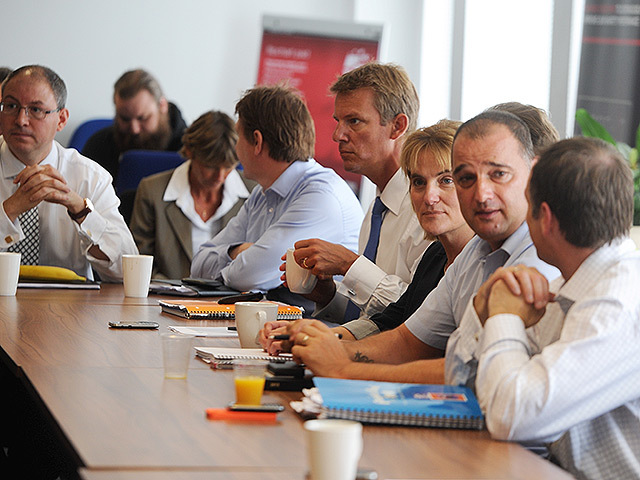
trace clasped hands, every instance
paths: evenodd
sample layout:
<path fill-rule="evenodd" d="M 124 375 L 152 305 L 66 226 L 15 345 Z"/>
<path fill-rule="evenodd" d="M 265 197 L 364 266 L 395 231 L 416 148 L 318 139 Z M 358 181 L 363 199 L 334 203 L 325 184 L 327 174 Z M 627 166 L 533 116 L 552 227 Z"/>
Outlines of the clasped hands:
<path fill-rule="evenodd" d="M 12 222 L 22 213 L 31 209 L 44 201 L 63 205 L 72 213 L 76 213 L 84 209 L 84 199 L 69 188 L 65 179 L 52 165 L 32 165 L 24 168 L 15 178 L 13 182 L 19 185 L 17 191 L 3 202 L 3 206 L 7 215 Z"/>
<path fill-rule="evenodd" d="M 546 310 L 546 305 L 555 298 L 549 291 L 549 285 L 547 279 L 535 268 L 522 265 L 512 267 L 501 267 L 492 274 L 479 289 L 474 298 L 474 307 L 483 326 L 489 317 L 503 313 L 515 314 L 521 318 L 526 328 L 533 326 L 541 319 Z"/>

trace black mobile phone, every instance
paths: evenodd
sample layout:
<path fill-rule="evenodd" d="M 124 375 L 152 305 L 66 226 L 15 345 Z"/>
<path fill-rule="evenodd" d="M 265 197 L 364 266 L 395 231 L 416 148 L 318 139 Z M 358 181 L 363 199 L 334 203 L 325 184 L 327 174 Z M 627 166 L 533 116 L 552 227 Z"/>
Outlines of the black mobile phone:
<path fill-rule="evenodd" d="M 111 321 L 108 326 L 111 328 L 123 328 L 134 329 L 132 328 L 141 329 L 155 329 L 159 328 L 159 323 L 151 321 L 127 321 L 115 322 Z"/>
<path fill-rule="evenodd" d="M 235 402 L 231 402 L 227 408 L 233 411 L 244 411 L 267 412 L 280 412 L 284 410 L 284 406 L 280 404 L 275 403 L 271 404 L 251 405 L 247 405 L 237 404 Z"/>

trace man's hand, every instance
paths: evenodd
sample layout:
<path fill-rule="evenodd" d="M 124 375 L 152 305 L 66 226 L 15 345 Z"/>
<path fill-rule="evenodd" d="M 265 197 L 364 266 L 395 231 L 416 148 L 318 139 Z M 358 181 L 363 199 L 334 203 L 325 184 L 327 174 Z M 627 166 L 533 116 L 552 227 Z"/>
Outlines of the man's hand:
<path fill-rule="evenodd" d="M 294 344 L 291 350 L 295 360 L 306 365 L 316 375 L 328 377 L 341 377 L 343 369 L 349 365 L 351 361 L 346 350 L 334 331 L 319 321 L 300 324 L 292 338 Z"/>
<path fill-rule="evenodd" d="M 276 355 L 284 351 L 282 345 L 282 341 L 268 338 L 273 335 L 287 334 L 287 326 L 292 322 L 285 320 L 278 320 L 270 322 L 266 322 L 263 328 L 259 332 L 258 337 L 260 345 L 271 355 Z"/>
<path fill-rule="evenodd" d="M 17 191 L 3 202 L 3 206 L 8 217 L 13 221 L 22 213 L 31 209 L 43 201 L 60 204 L 70 210 L 74 207 L 78 212 L 84 208 L 84 200 L 69 188 L 65 179 L 56 169 L 49 165 L 26 166 L 14 179 L 14 184 L 19 184 Z"/>
<path fill-rule="evenodd" d="M 549 287 L 547 279 L 536 268 L 519 265 L 518 266 L 498 268 L 482 285 L 473 299 L 474 307 L 481 323 L 483 326 L 489 316 L 488 307 L 489 295 L 494 284 L 499 281 L 503 282 L 515 296 L 522 296 L 523 300 L 530 305 L 539 310 L 544 308 L 552 296 L 549 292 Z"/>
<path fill-rule="evenodd" d="M 514 314 L 521 318 L 526 328 L 533 326 L 541 319 L 545 312 L 546 306 L 539 309 L 530 303 L 526 301 L 522 295 L 515 295 L 507 284 L 503 280 L 499 280 L 492 285 L 487 305 L 489 317 L 504 313 Z"/>
<path fill-rule="evenodd" d="M 249 242 L 245 242 L 232 248 L 229 252 L 229 256 L 230 256 L 232 260 L 235 260 L 239 254 L 246 250 L 252 246 L 253 246 L 253 243 Z"/>
<path fill-rule="evenodd" d="M 320 277 L 324 276 L 345 275 L 353 263 L 359 256 L 341 245 L 335 244 L 319 239 L 300 240 L 294 244 L 295 249 L 294 254 L 294 258 L 299 265 L 309 270 L 315 275 Z"/>

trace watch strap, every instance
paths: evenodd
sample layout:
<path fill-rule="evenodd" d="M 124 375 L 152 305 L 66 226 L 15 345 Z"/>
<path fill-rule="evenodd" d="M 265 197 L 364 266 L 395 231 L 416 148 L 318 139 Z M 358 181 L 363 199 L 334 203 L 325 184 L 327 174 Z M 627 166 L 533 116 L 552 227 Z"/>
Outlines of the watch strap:
<path fill-rule="evenodd" d="M 85 207 L 80 211 L 79 212 L 74 214 L 67 210 L 67 212 L 69 216 L 72 220 L 76 220 L 85 216 L 89 214 L 92 210 L 92 209 L 89 205 L 86 198 L 85 197 L 84 202 Z"/>

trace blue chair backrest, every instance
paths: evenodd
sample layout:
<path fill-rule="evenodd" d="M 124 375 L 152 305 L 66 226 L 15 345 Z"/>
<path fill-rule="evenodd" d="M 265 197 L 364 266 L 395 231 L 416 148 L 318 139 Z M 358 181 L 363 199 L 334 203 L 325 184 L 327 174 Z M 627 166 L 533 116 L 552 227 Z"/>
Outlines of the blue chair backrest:
<path fill-rule="evenodd" d="M 136 189 L 141 179 L 152 174 L 172 169 L 182 164 L 185 159 L 176 152 L 144 150 L 132 150 L 122 153 L 117 176 L 114 185 L 116 193 L 120 194 L 126 191 Z"/>
<path fill-rule="evenodd" d="M 113 119 L 101 118 L 99 119 L 95 119 L 89 120 L 79 125 L 74 132 L 69 142 L 69 148 L 74 148 L 80 152 L 81 152 L 88 139 L 97 131 L 109 126 L 113 124 Z"/>

